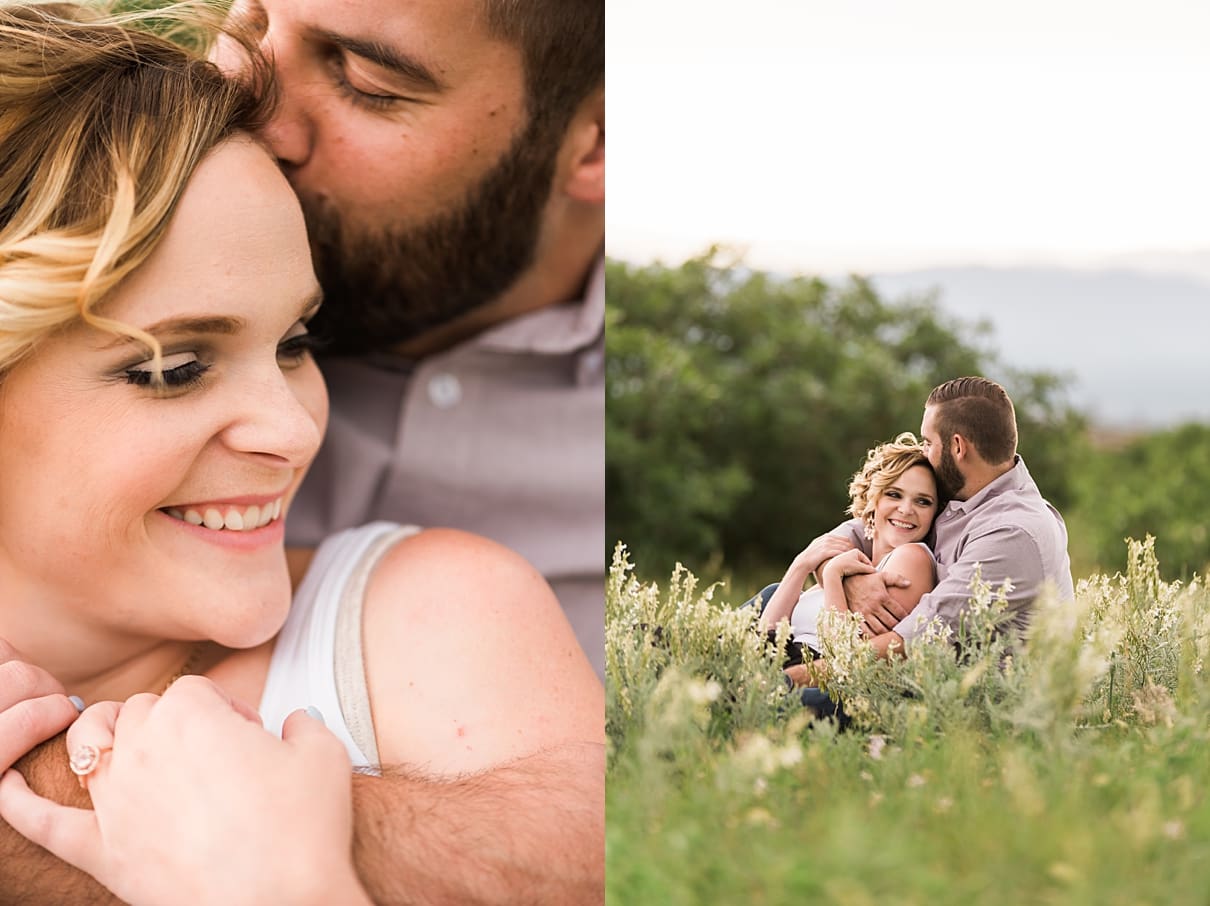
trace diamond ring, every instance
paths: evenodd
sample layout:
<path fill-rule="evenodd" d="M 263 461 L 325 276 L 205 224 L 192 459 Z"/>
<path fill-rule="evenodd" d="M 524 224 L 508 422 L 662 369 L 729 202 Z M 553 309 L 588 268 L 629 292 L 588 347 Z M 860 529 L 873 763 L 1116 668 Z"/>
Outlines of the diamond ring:
<path fill-rule="evenodd" d="M 69 766 L 71 771 L 76 774 L 81 787 L 86 789 L 86 777 L 98 768 L 102 754 L 113 749 L 109 746 L 100 747 L 88 744 L 77 746 L 69 755 Z"/>

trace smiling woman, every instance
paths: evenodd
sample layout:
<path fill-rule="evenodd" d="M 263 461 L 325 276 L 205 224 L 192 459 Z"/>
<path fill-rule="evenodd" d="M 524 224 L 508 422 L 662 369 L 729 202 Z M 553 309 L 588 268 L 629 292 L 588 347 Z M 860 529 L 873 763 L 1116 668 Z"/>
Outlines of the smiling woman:
<path fill-rule="evenodd" d="M 300 207 L 287 181 L 251 132 L 260 122 L 258 62 L 244 84 L 225 80 L 214 66 L 121 20 L 87 17 L 72 4 L 0 4 L 0 519 L 0 639 L 0 649 L 0 718 L 26 696 L 5 685 L 10 664 L 37 664 L 41 692 L 72 690 L 92 705 L 69 734 L 73 765 L 101 817 L 53 805 L 31 793 L 13 770 L 0 783 L 0 812 L 6 821 L 133 902 L 367 902 L 351 861 L 350 765 L 417 764 L 437 778 L 477 771 L 557 744 L 600 741 L 601 691 L 548 587 L 530 566 L 503 548 L 469 534 L 376 524 L 341 534 L 321 545 L 294 594 L 283 541 L 283 519 L 324 434 L 328 402 L 306 327 L 321 299 Z M 318 704 L 327 730 L 293 713 Z M 208 771 L 218 781 L 200 788 L 193 779 Z M 492 680 L 494 696 L 467 695 Z M 447 601 L 457 602 L 459 621 L 441 611 Z M 527 628 L 502 645 L 514 622 Z M 466 659 L 446 656 L 458 644 Z"/>
<path fill-rule="evenodd" d="M 8 639 L 27 652 L 28 621 L 42 622 L 52 607 L 58 619 L 82 618 L 107 651 L 131 655 L 151 636 L 208 638 L 237 649 L 261 644 L 279 630 L 291 600 L 279 518 L 241 532 L 252 507 L 280 513 L 318 448 L 326 420 L 326 394 L 317 368 L 306 352 L 304 319 L 314 310 L 317 291 L 300 214 L 287 185 L 265 152 L 245 136 L 223 140 L 200 161 L 155 251 L 95 308 L 103 327 L 76 315 L 7 373 L 0 387 L 0 489 L 5 518 L 0 526 L 0 564 L 10 589 L 14 573 L 37 579 L 41 608 L 23 607 L 4 622 Z M 95 676 L 95 659 L 61 650 L 38 652 L 40 663 L 88 698 L 110 698 L 127 691 Z M 154 689 L 158 672 L 184 658 L 180 641 L 125 667 L 121 680 L 140 679 Z M 97 582 L 116 604 L 141 600 L 150 588 L 173 590 L 161 608 L 98 607 Z M 138 331 L 116 339 L 108 324 L 126 325 Z M 66 531 L 85 512 L 90 531 Z M 155 348 L 142 336 L 154 341 L 161 351 L 162 373 L 156 369 Z M 87 577 L 90 593 L 81 596 L 81 577 Z M 239 597 L 221 593 L 238 582 Z M 64 558 L 78 569 L 63 571 Z"/>
<path fill-rule="evenodd" d="M 842 582 L 854 572 L 889 569 L 910 579 L 910 586 L 891 590 L 897 603 L 909 610 L 936 584 L 936 560 L 927 542 L 941 505 L 937 479 L 923 446 L 910 432 L 870 449 L 863 465 L 854 475 L 849 487 L 850 505 L 848 512 L 861 523 L 866 538 L 871 541 L 872 558 L 855 548 L 852 540 L 836 532 L 818 537 L 794 559 L 780 583 L 769 587 L 760 595 L 766 602 L 759 624 L 773 639 L 778 623 L 788 619 L 792 630 L 787 645 L 786 672 L 796 679 L 812 679 L 801 666 L 806 660 L 819 658 L 821 647 L 818 628 L 824 608 L 847 612 Z M 803 584 L 812 573 L 817 583 L 803 592 Z"/>

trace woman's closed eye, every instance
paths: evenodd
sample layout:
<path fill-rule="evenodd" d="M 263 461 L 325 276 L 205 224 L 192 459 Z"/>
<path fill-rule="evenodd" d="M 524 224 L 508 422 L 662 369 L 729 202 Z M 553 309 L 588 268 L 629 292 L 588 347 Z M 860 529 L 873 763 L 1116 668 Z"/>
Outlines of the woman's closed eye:
<path fill-rule="evenodd" d="M 150 386 L 158 388 L 179 389 L 192 386 L 198 383 L 211 366 L 199 360 L 194 352 L 184 352 L 162 356 L 161 369 L 157 372 L 153 358 L 125 370 L 125 375 L 128 383 L 137 386 Z"/>
<path fill-rule="evenodd" d="M 314 352 L 322 348 L 324 342 L 308 332 L 305 325 L 300 322 L 292 332 L 284 338 L 278 346 L 277 354 L 279 362 L 285 367 L 293 367 L 301 363 Z"/>

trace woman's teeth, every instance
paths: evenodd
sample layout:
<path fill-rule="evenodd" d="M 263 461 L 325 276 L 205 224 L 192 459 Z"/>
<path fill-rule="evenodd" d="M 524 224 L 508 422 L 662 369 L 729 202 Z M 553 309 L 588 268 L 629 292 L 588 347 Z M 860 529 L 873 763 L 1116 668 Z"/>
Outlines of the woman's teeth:
<path fill-rule="evenodd" d="M 190 524 L 213 530 L 250 531 L 264 526 L 281 516 L 282 502 L 280 498 L 262 506 L 253 505 L 248 507 L 207 507 L 201 510 L 193 508 L 184 509 L 170 508 L 163 511 L 172 517 Z"/>
<path fill-rule="evenodd" d="M 913 530 L 917 527 L 913 524 L 903 522 L 893 519 L 889 519 L 888 522 L 894 527 L 906 530 Z"/>

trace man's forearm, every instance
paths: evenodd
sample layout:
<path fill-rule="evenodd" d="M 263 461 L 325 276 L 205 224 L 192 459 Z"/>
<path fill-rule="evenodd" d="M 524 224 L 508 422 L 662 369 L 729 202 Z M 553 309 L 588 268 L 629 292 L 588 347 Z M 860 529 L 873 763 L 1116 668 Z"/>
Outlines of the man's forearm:
<path fill-rule="evenodd" d="M 386 769 L 382 777 L 357 775 L 354 784 L 355 835 L 354 857 L 357 870 L 372 899 L 378 904 L 469 904 L 602 903 L 604 899 L 604 745 L 588 743 L 557 747 L 485 772 L 454 780 L 432 780 L 398 769 Z"/>
<path fill-rule="evenodd" d="M 0 819 L 0 905 L 5 906 L 61 906 L 65 904 L 116 904 L 121 902 L 88 875 L 60 860 L 39 846 L 30 842 Z M 64 734 L 60 734 L 37 747 L 13 765 L 25 778 L 35 792 L 64 804 L 90 808 L 90 801 L 68 768 Z"/>
<path fill-rule="evenodd" d="M 558 747 L 489 771 L 454 780 L 435 780 L 388 768 L 383 777 L 354 776 L 355 833 L 354 856 L 357 870 L 372 899 L 378 904 L 432 904 L 601 903 L 604 898 L 604 746 L 590 743 Z M 0 822 L 0 905 L 51 906 L 66 903 L 108 904 L 120 902 L 88 875 L 64 863 Z M 91 804 L 68 769 L 62 734 L 35 749 L 15 765 L 38 793 L 68 804 L 86 808 Z"/>

